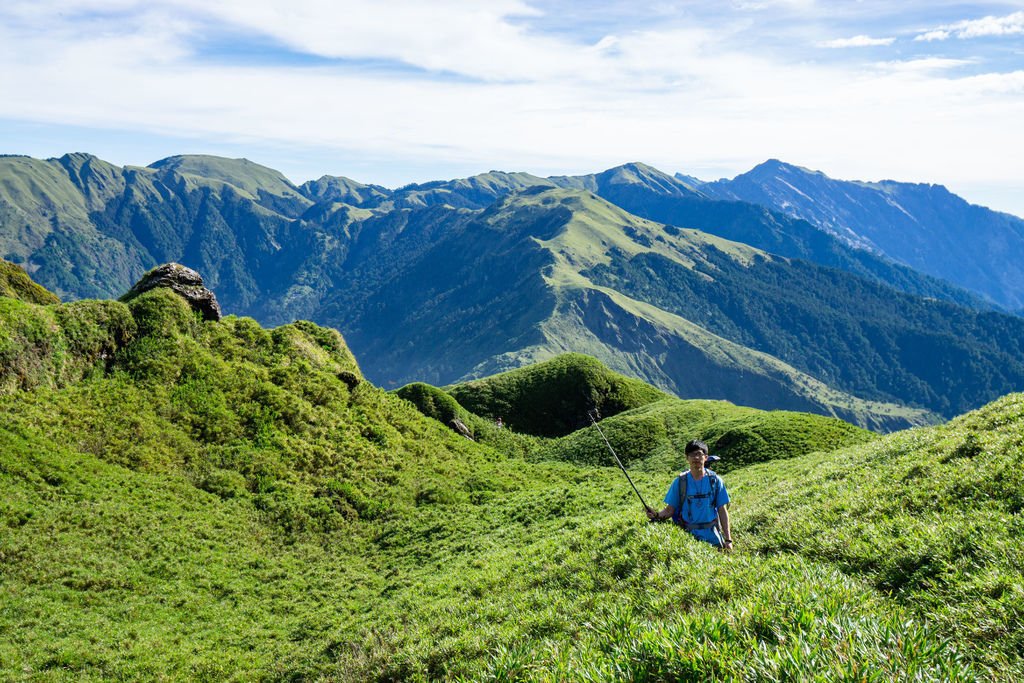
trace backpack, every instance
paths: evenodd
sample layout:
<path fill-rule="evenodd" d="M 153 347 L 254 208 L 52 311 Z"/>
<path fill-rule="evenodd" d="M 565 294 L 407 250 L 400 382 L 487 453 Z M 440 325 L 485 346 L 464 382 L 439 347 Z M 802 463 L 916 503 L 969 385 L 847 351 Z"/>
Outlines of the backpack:
<path fill-rule="evenodd" d="M 682 507 L 686 497 L 687 484 L 686 471 L 679 473 L 679 503 L 676 508 L 680 521 L 675 523 L 676 515 L 673 515 L 673 522 L 689 531 L 694 530 L 713 528 L 718 528 L 719 522 L 717 514 L 718 506 L 717 502 L 719 493 L 721 489 L 721 480 L 714 471 L 705 469 L 705 476 L 708 477 L 710 485 L 710 494 L 712 498 L 712 509 L 717 513 L 713 521 L 705 523 L 689 523 L 682 520 Z"/>

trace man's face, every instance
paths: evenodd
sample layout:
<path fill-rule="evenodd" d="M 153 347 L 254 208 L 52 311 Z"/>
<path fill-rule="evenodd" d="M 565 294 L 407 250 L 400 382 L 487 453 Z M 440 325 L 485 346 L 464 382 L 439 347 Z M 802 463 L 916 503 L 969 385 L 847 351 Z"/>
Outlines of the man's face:
<path fill-rule="evenodd" d="M 688 461 L 693 464 L 703 464 L 706 459 L 706 455 L 703 451 L 698 449 L 690 452 L 686 454 Z"/>

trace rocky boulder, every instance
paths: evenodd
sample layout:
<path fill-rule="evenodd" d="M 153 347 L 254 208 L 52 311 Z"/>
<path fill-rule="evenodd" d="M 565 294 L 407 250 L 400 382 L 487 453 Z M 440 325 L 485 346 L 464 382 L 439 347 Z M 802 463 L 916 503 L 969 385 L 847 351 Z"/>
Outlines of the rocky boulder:
<path fill-rule="evenodd" d="M 204 286 L 202 276 L 196 271 L 176 263 L 168 263 L 153 269 L 146 273 L 121 300 L 126 302 L 149 290 L 160 287 L 168 288 L 185 299 L 192 309 L 201 313 L 204 320 L 219 321 L 223 315 L 214 293 Z"/>
<path fill-rule="evenodd" d="M 471 441 L 475 441 L 471 431 L 465 423 L 457 417 L 450 420 L 448 423 L 449 428 L 450 428 Z"/>

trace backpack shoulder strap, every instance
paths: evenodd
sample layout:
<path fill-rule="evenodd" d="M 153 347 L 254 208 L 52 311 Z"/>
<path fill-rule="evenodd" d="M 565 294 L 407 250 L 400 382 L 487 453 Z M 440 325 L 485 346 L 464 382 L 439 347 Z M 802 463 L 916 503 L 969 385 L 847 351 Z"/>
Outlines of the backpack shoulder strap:
<path fill-rule="evenodd" d="M 681 472 L 679 475 L 679 485 L 678 489 L 679 493 L 679 503 L 676 507 L 676 515 L 681 515 L 682 505 L 685 500 L 686 495 L 687 483 L 686 472 Z"/>
<path fill-rule="evenodd" d="M 706 470 L 707 475 L 709 476 L 709 480 L 712 498 L 712 509 L 716 511 L 719 507 L 717 503 L 719 493 L 721 486 L 721 480 L 715 472 L 711 470 Z"/>

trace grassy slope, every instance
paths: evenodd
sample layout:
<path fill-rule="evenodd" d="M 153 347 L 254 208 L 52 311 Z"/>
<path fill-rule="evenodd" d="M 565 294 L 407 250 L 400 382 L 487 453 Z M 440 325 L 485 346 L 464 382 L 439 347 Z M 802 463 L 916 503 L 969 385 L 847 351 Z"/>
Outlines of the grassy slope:
<path fill-rule="evenodd" d="M 957 308 L 946 302 L 911 297 L 834 270 L 826 270 L 804 262 L 758 259 L 752 264 L 739 264 L 733 256 L 708 250 L 699 268 L 682 267 L 655 254 L 644 254 L 584 273 L 592 281 L 687 319 L 704 321 L 708 329 L 733 343 L 759 349 L 816 377 L 828 377 L 833 386 L 869 398 L 890 401 L 898 394 L 908 404 L 921 406 L 950 417 L 997 398 L 1010 389 L 1024 386 L 1024 372 L 1016 339 L 1024 335 L 1024 323 L 1019 319 Z"/>
<path fill-rule="evenodd" d="M 740 552 L 729 559 L 665 526 L 646 525 L 617 470 L 512 458 L 456 436 L 406 403 L 363 382 L 351 392 L 337 374 L 359 371 L 337 334 L 302 322 L 267 332 L 246 319 L 201 323 L 172 294 L 152 291 L 124 306 L 136 325 L 131 338 L 118 342 L 112 364 L 77 381 L 45 383 L 0 397 L 0 565 L 0 631 L 0 670 L 7 679 L 372 680 L 447 678 L 698 680 L 732 678 L 952 679 L 977 677 L 986 665 L 1009 680 L 1022 671 L 1017 642 L 1010 637 L 985 648 L 965 636 L 971 629 L 1010 634 L 1020 626 L 1019 519 L 1020 396 L 943 427 L 901 434 L 829 456 L 816 454 L 729 473 Z M 994 478 L 986 496 L 954 496 L 964 478 L 915 476 L 883 479 L 864 463 L 894 455 L 936 472 L 969 456 Z M 861 484 L 901 486 L 952 516 L 924 541 L 917 520 L 894 526 L 892 497 L 873 495 Z M 972 516 L 975 504 L 992 512 L 1000 550 L 965 553 L 958 518 Z M 894 584 L 880 568 L 911 563 L 929 543 L 941 550 L 929 582 Z M 968 570 L 987 588 L 980 613 L 943 600 L 961 596 L 955 580 Z M 652 499 L 666 486 L 669 474 L 637 472 L 637 483 Z M 833 508 L 845 495 L 851 519 L 838 524 Z M 873 552 L 864 542 L 839 545 L 862 536 L 881 541 Z M 931 501 L 935 481 L 945 494 Z M 100 318 L 91 336 L 103 337 Z"/>
<path fill-rule="evenodd" d="M 902 432 L 873 443 L 830 454 L 818 454 L 794 461 L 750 468 L 737 478 L 736 491 L 747 499 L 740 529 L 750 534 L 756 551 L 765 554 L 792 551 L 866 578 L 874 587 L 923 613 L 963 643 L 974 643 L 980 658 L 997 670 L 1008 666 L 1020 676 L 1024 671 L 1019 657 L 1024 647 L 1024 516 L 1024 394 L 1013 394 L 940 427 Z"/>
<path fill-rule="evenodd" d="M 728 476 L 741 551 L 727 559 L 665 525 L 653 527 L 638 521 L 630 491 L 602 477 L 587 478 L 583 497 L 573 486 L 556 498 L 536 493 L 529 508 L 533 533 L 508 531 L 517 541 L 495 550 L 439 559 L 397 592 L 399 602 L 384 604 L 370 616 L 371 631 L 346 660 L 360 675 L 399 678 L 460 673 L 476 680 L 707 680 L 711 678 L 759 680 L 1017 680 L 1024 672 L 1020 638 L 1024 601 L 1021 529 L 1021 459 L 1024 395 L 1013 395 L 944 426 L 909 431 L 832 453 L 817 453 L 736 470 Z M 494 648 L 480 670 L 468 662 L 486 643 Z M 637 472 L 638 485 L 649 491 L 660 479 Z M 506 509 L 487 511 L 489 519 L 511 525 Z M 456 523 L 469 536 L 475 523 Z M 581 506 L 603 512 L 580 516 Z"/>
<path fill-rule="evenodd" d="M 0 235 L 0 248 L 3 254 L 15 254 L 24 257 L 40 247 L 53 228 L 48 218 L 52 215 L 59 215 L 62 222 L 74 225 L 88 225 L 88 217 L 84 199 L 74 186 L 60 165 L 54 161 L 41 161 L 26 157 L 0 157 L 0 207 L 4 212 L 4 230 Z"/>
<path fill-rule="evenodd" d="M 309 206 L 312 202 L 301 195 L 300 191 L 283 175 L 279 172 L 244 159 L 231 159 L 206 155 L 182 155 L 167 158 L 151 164 L 149 168 L 176 173 L 195 185 L 216 188 L 222 185 L 228 185 L 241 194 L 251 199 L 259 200 L 262 194 L 269 194 L 293 200 L 299 206 Z"/>
<path fill-rule="evenodd" d="M 60 303 L 60 299 L 33 281 L 22 268 L 8 261 L 0 260 L 0 297 L 5 297 L 30 303 L 43 305 Z"/>
<path fill-rule="evenodd" d="M 101 232 L 93 222 L 90 213 L 100 208 L 107 199 L 123 190 L 125 183 L 118 168 L 89 155 L 76 154 L 43 161 L 22 157 L 0 157 L 0 256 L 24 264 L 37 280 L 48 283 L 50 289 L 63 298 L 105 297 L 115 293 L 110 287 L 110 281 L 128 282 L 131 272 L 142 273 L 145 258 L 134 245 Z"/>
<path fill-rule="evenodd" d="M 498 427 L 493 419 L 475 414 L 463 407 L 449 394 L 441 389 L 425 383 L 413 383 L 389 392 L 413 404 L 420 413 L 445 425 L 451 427 L 451 421 L 456 418 L 462 421 L 470 431 L 471 437 L 476 442 L 494 447 L 505 455 L 525 457 L 535 452 L 544 439 L 529 434 L 518 432 L 504 426 Z"/>
<path fill-rule="evenodd" d="M 401 516 L 417 505 L 468 499 L 471 492 L 448 490 L 447 480 L 468 480 L 470 467 L 486 467 L 489 450 L 470 445 L 404 404 L 363 382 L 350 392 L 338 373 L 359 371 L 337 333 L 300 322 L 267 333 L 246 318 L 201 324 L 178 297 L 157 289 L 126 304 L 114 302 L 80 302 L 57 308 L 74 314 L 75 325 L 61 326 L 61 315 L 48 320 L 55 339 L 65 339 L 71 327 L 90 327 L 90 337 L 108 339 L 116 348 L 112 367 L 95 371 L 83 380 L 66 372 L 41 337 L 34 391 L 2 395 L 0 563 L 4 563 L 3 631 L 20 635 L 2 647 L 0 666 L 7 673 L 84 670 L 96 677 L 221 677 L 224 672 L 268 671 L 291 650 L 289 629 L 300 627 L 320 598 L 303 579 L 309 554 L 330 585 L 331 601 L 350 618 L 359 611 L 346 596 L 379 585 L 372 552 L 360 551 L 374 535 L 357 521 Z M 114 307 L 135 323 L 131 335 L 118 341 L 124 327 L 90 312 Z M 25 309 L 9 307 L 2 315 L 24 320 Z M 28 306 L 31 313 L 42 315 L 50 310 Z"/>

